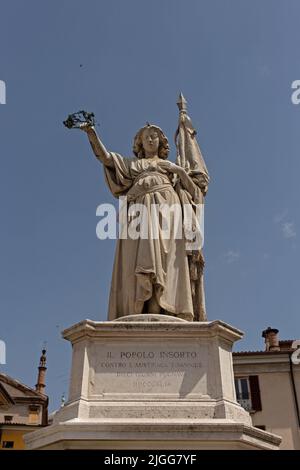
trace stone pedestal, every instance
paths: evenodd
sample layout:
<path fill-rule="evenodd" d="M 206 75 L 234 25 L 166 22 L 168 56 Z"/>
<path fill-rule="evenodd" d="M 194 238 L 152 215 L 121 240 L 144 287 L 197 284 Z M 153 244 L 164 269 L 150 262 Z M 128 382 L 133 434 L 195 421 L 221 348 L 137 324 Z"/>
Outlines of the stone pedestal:
<path fill-rule="evenodd" d="M 69 397 L 68 402 L 56 414 L 52 425 L 26 436 L 27 448 L 32 449 L 277 449 L 281 439 L 277 436 L 252 427 L 250 415 L 236 402 L 231 352 L 233 343 L 243 336 L 240 331 L 220 321 L 194 323 L 168 316 L 144 314 L 125 317 L 112 322 L 97 322 L 85 320 L 64 331 L 63 337 L 72 342 L 73 352 Z"/>

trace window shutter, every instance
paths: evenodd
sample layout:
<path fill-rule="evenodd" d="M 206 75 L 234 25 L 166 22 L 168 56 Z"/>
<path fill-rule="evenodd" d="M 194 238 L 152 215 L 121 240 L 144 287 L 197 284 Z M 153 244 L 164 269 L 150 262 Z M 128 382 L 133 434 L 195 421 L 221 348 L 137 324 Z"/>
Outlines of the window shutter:
<path fill-rule="evenodd" d="M 262 409 L 261 398 L 259 384 L 259 377 L 256 375 L 252 375 L 254 376 L 249 376 L 249 380 L 251 396 L 252 405 L 252 409 L 256 411 L 261 411 Z"/>

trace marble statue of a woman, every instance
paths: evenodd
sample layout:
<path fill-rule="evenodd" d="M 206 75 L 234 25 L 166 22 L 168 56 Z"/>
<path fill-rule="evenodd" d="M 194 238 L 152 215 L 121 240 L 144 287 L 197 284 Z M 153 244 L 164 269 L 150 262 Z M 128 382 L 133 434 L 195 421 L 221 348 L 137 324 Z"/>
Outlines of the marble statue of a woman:
<path fill-rule="evenodd" d="M 128 216 L 130 219 L 130 209 L 133 204 L 138 205 L 150 220 L 146 221 L 146 236 L 119 238 L 117 243 L 110 294 L 108 319 L 111 320 L 128 315 L 145 313 L 166 314 L 192 321 L 202 321 L 206 319 L 202 280 L 204 263 L 201 249 L 188 251 L 185 238 L 176 236 L 176 211 L 169 210 L 169 227 L 168 238 L 163 232 L 163 217 L 151 209 L 155 207 L 170 207 L 178 206 L 182 209 L 183 204 L 194 206 L 202 203 L 207 189 L 208 179 L 206 168 L 197 168 L 197 163 L 185 167 L 168 161 L 169 146 L 167 138 L 159 127 L 148 124 L 138 131 L 134 139 L 133 149 L 134 157 L 128 158 L 107 150 L 97 134 L 93 125 L 84 122 L 78 127 L 86 132 L 96 158 L 103 164 L 107 186 L 116 198 L 126 196 Z M 157 217 L 156 223 L 157 233 L 153 235 L 153 217 Z M 181 125 L 185 120 L 181 114 Z"/>

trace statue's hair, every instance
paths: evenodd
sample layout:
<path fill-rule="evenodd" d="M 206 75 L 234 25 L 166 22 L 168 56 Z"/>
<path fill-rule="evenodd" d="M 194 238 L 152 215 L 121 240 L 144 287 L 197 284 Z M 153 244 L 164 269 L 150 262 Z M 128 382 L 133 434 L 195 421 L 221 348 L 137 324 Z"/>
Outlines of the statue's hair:
<path fill-rule="evenodd" d="M 158 126 L 148 124 L 140 129 L 137 133 L 134 139 L 133 148 L 133 152 L 137 158 L 145 158 L 145 152 L 143 146 L 142 140 L 142 136 L 143 132 L 147 129 L 153 129 L 157 132 L 159 137 L 159 141 L 158 156 L 162 159 L 167 159 L 169 152 L 169 144 L 167 138 L 163 132 Z"/>

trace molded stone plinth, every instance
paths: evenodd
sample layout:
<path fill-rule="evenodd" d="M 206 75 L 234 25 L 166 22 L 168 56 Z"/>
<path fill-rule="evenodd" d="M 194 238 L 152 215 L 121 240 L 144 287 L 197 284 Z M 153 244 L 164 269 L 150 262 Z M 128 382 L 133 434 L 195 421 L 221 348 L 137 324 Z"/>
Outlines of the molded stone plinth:
<path fill-rule="evenodd" d="M 197 323 L 162 315 L 143 314 L 125 317 L 112 322 L 97 322 L 85 320 L 64 331 L 62 336 L 73 344 L 73 352 L 69 396 L 68 403 L 56 413 L 52 425 L 25 436 L 28 449 L 142 449 L 225 449 L 277 449 L 280 443 L 280 437 L 252 427 L 250 415 L 236 402 L 231 352 L 233 343 L 242 337 L 242 332 L 221 321 Z"/>

